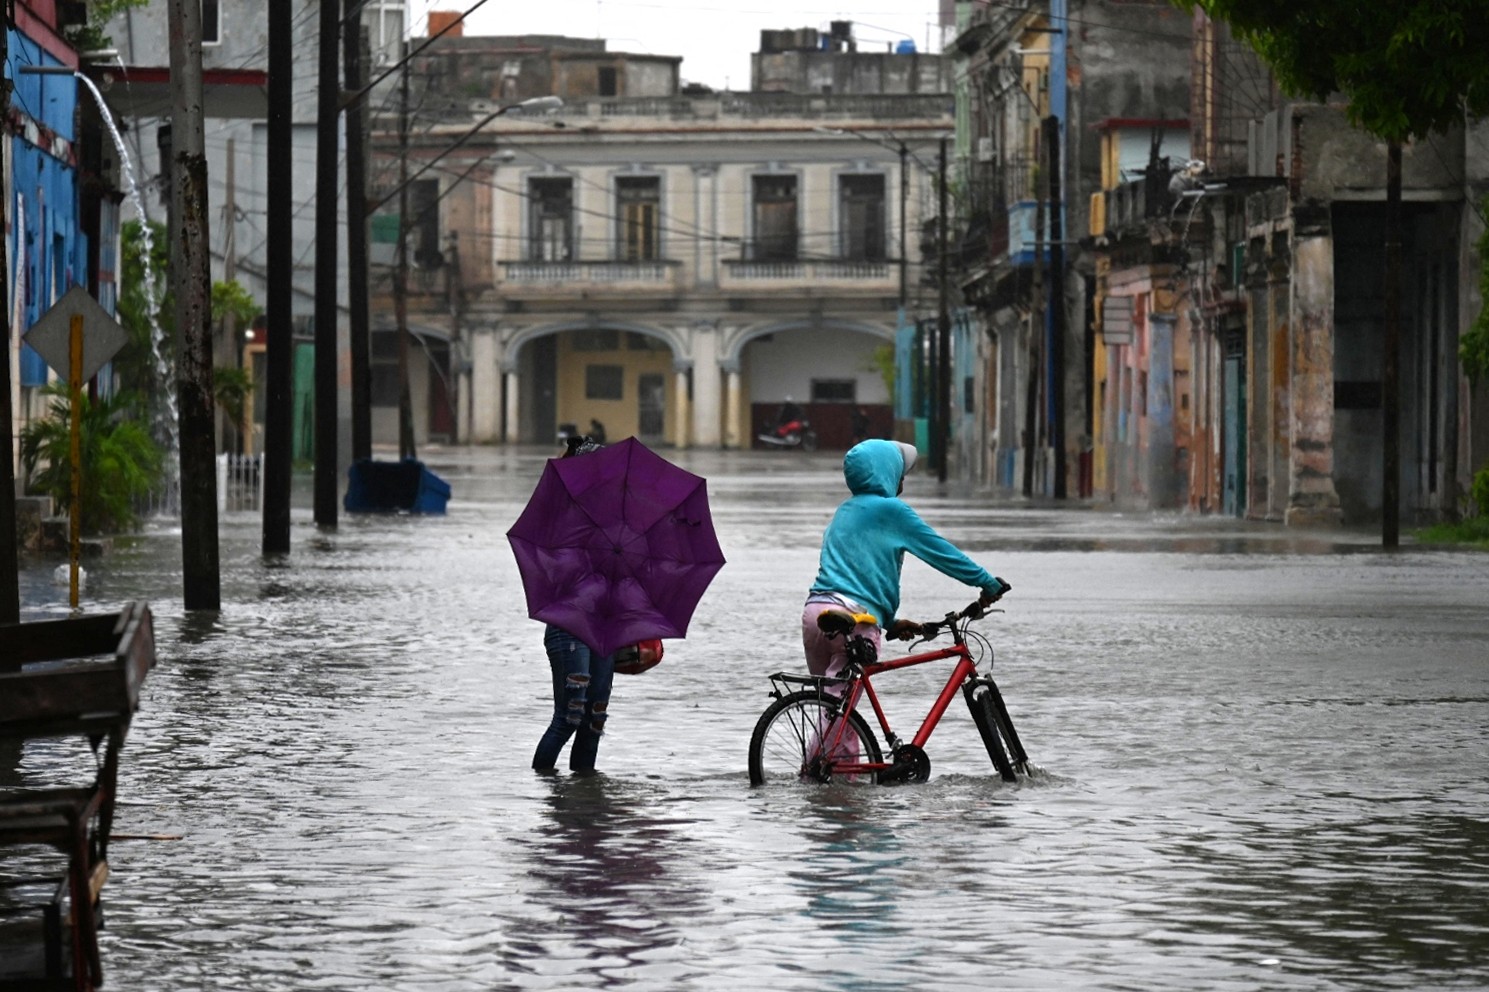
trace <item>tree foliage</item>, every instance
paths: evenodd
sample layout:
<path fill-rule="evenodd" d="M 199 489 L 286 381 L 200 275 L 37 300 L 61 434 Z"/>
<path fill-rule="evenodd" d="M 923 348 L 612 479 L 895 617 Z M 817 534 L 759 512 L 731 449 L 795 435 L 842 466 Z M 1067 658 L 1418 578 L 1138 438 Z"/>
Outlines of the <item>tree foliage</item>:
<path fill-rule="evenodd" d="M 262 310 L 251 295 L 241 284 L 234 280 L 213 282 L 211 289 L 211 315 L 214 322 L 220 324 L 229 314 L 233 317 L 239 329 L 247 329 Z"/>
<path fill-rule="evenodd" d="M 125 394 L 92 402 L 84 392 L 81 399 L 81 521 L 87 533 L 115 533 L 132 528 L 137 522 L 136 503 L 160 481 L 162 454 L 143 423 L 132 412 L 136 405 Z M 59 381 L 46 386 L 44 392 L 51 397 L 47 416 L 27 424 L 21 435 L 21 456 L 33 489 L 51 496 L 64 513 L 71 507 L 71 405 L 66 384 Z"/>
<path fill-rule="evenodd" d="M 1213 19 L 1227 22 L 1239 38 L 1250 45 L 1272 69 L 1284 89 L 1295 96 L 1324 100 L 1337 91 L 1348 99 L 1347 114 L 1352 123 L 1384 140 L 1404 142 L 1460 124 L 1465 116 L 1483 116 L 1489 108 L 1489 0 L 1392 0 L 1383 4 L 1349 0 L 1171 0 L 1185 10 L 1201 9 Z"/>

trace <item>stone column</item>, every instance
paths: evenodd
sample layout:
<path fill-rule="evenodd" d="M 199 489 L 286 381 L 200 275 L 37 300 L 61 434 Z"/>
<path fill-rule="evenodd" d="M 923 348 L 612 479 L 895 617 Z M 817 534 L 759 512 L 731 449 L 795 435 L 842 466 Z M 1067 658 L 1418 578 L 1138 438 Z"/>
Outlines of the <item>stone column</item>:
<path fill-rule="evenodd" d="M 470 330 L 470 355 L 471 367 L 468 377 L 468 404 L 462 404 L 470 409 L 470 421 L 462 435 L 470 443 L 490 444 L 500 441 L 501 386 L 497 336 L 492 328 L 474 329 Z"/>
<path fill-rule="evenodd" d="M 722 360 L 719 364 L 725 378 L 724 421 L 723 447 L 730 449 L 748 448 L 749 444 L 742 434 L 740 421 L 741 383 L 740 362 L 738 358 Z"/>
<path fill-rule="evenodd" d="M 1290 460 L 1292 407 L 1291 357 L 1292 345 L 1291 278 L 1292 255 L 1285 235 L 1274 235 L 1269 264 L 1269 344 L 1267 373 L 1270 386 L 1270 432 L 1266 449 L 1268 457 L 1266 519 L 1279 522 L 1284 519 L 1291 482 Z"/>
<path fill-rule="evenodd" d="M 1320 234 L 1298 230 L 1294 240 L 1292 291 L 1293 328 L 1291 358 L 1292 406 L 1290 464 L 1290 490 L 1284 519 L 1287 526 L 1329 526 L 1341 523 L 1341 511 L 1332 476 L 1334 403 L 1333 384 L 1333 298 L 1334 294 L 1333 239 L 1327 232 Z"/>
<path fill-rule="evenodd" d="M 718 357 L 721 347 L 721 327 L 715 321 L 700 321 L 693 328 L 693 361 L 692 446 L 714 448 L 721 445 L 721 378 Z"/>
<path fill-rule="evenodd" d="M 689 430 L 690 414 L 689 392 L 688 383 L 693 364 L 690 359 L 675 359 L 673 363 L 674 379 L 674 436 L 676 448 L 690 447 L 690 434 Z"/>
<path fill-rule="evenodd" d="M 1155 509 L 1170 509 L 1178 507 L 1178 486 L 1174 396 L 1174 339 L 1176 319 L 1172 313 L 1151 313 L 1148 318 L 1149 332 L 1148 376 L 1147 383 L 1148 435 L 1145 470 L 1150 506 Z"/>
<path fill-rule="evenodd" d="M 719 227 L 717 188 L 717 164 L 693 164 L 695 225 L 699 236 L 693 237 L 695 278 L 698 286 L 708 288 L 717 287 L 720 244 L 717 239 Z"/>
<path fill-rule="evenodd" d="M 520 394 L 519 390 L 520 380 L 519 372 L 514 363 L 504 362 L 502 366 L 502 378 L 505 389 L 505 429 L 504 442 L 508 444 L 516 444 L 520 442 Z"/>

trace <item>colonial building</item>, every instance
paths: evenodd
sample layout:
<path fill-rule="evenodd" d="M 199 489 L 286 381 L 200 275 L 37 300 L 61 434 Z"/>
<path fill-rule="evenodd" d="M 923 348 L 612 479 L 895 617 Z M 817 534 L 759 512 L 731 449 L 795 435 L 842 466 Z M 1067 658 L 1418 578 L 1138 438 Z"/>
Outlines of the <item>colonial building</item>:
<path fill-rule="evenodd" d="M 462 85 L 410 88 L 470 94 L 463 112 L 445 103 L 435 124 L 399 130 L 391 115 L 380 118 L 372 140 L 384 219 L 373 226 L 409 239 L 408 325 L 433 360 L 415 387 L 415 418 L 429 431 L 446 409 L 456 436 L 475 442 L 549 443 L 567 425 L 676 446 L 747 447 L 787 399 L 804 408 L 824 446 L 846 446 L 854 436 L 855 410 L 867 415 L 871 434 L 892 433 L 891 381 L 898 314 L 927 300 L 916 232 L 935 207 L 925 154 L 954 124 L 938 60 L 908 52 L 837 53 L 877 69 L 853 74 L 866 91 L 830 82 L 810 92 L 683 92 L 674 59 L 606 52 L 602 42 L 548 37 L 441 39 L 414 63 L 413 75 L 461 73 Z M 408 218 L 400 224 L 392 191 L 403 185 L 408 175 Z M 389 267 L 375 284 L 391 294 L 395 272 Z M 405 141 L 407 172 L 396 172 Z M 812 30 L 808 48 L 824 49 Z"/>
<path fill-rule="evenodd" d="M 1108 180 L 1145 165 L 1153 142 L 1164 157 L 1187 157 L 1189 23 L 1164 0 L 1055 0 L 1023 6 L 958 4 L 959 32 L 955 44 L 962 108 L 957 161 L 968 191 L 961 242 L 961 288 L 981 327 L 988 411 L 978 443 L 961 445 L 955 453 L 962 475 L 1032 495 L 1073 496 L 1090 494 L 1098 467 L 1092 451 L 1099 373 L 1091 327 L 1098 259 L 1082 240 L 1093 198 Z"/>
<path fill-rule="evenodd" d="M 1458 337 L 1477 311 L 1477 212 L 1489 175 L 1483 124 L 1407 146 L 1403 163 L 1404 232 L 1400 353 L 1387 356 L 1384 346 L 1385 145 L 1347 124 L 1342 107 L 1282 100 L 1257 59 L 1202 15 L 1194 20 L 1192 128 L 1193 163 L 1154 150 L 1140 176 L 1109 173 L 1089 228 L 1097 256 L 1095 490 L 1102 498 L 1308 525 L 1379 520 L 1383 503 L 1382 374 L 1395 364 L 1400 383 L 1401 519 L 1414 524 L 1456 512 L 1473 468 L 1489 456 L 1485 426 L 1475 428 L 1468 386 L 1457 366 Z"/>

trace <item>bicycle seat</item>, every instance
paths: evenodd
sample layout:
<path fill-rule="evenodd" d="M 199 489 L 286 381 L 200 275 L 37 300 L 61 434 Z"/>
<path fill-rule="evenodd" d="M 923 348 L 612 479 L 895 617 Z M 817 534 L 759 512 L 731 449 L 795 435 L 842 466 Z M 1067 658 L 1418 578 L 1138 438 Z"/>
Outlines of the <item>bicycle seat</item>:
<path fill-rule="evenodd" d="M 817 624 L 822 633 L 832 636 L 847 634 L 860 624 L 877 624 L 877 618 L 871 614 L 863 613 L 855 614 L 840 608 L 829 608 L 822 610 L 817 619 Z"/>

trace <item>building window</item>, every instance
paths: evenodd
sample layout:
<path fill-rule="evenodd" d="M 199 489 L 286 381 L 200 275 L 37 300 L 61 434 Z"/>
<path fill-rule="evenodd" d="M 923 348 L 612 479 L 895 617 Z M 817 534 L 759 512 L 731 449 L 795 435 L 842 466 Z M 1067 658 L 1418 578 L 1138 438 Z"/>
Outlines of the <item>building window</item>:
<path fill-rule="evenodd" d="M 439 217 L 438 204 L 440 193 L 438 179 L 416 180 L 408 186 L 408 199 L 409 211 L 406 232 L 408 238 L 407 251 L 414 265 L 427 269 L 437 268 L 443 263 L 443 257 L 439 240 Z"/>
<path fill-rule="evenodd" d="M 843 175 L 840 181 L 840 243 L 844 259 L 866 261 L 883 261 L 885 257 L 885 183 L 883 174 L 868 175 Z"/>
<path fill-rule="evenodd" d="M 220 0 L 201 0 L 201 40 L 203 44 L 218 44 L 221 40 L 221 9 Z"/>
<path fill-rule="evenodd" d="M 598 68 L 598 95 L 602 97 L 613 97 L 618 95 L 618 82 L 616 67 L 604 66 Z"/>
<path fill-rule="evenodd" d="M 572 180 L 568 177 L 531 178 L 529 186 L 530 234 L 530 261 L 569 261 L 572 257 Z"/>
<path fill-rule="evenodd" d="M 798 255 L 797 200 L 797 180 L 796 176 L 758 175 L 753 180 L 754 236 L 752 259 L 756 261 L 795 261 Z"/>
<path fill-rule="evenodd" d="M 623 381 L 624 367 L 617 365 L 587 365 L 585 375 L 585 387 L 586 399 L 595 400 L 623 400 Z"/>
<path fill-rule="evenodd" d="M 617 258 L 626 262 L 653 261 L 660 258 L 659 233 L 660 195 L 660 180 L 656 177 L 626 177 L 617 179 Z"/>
<path fill-rule="evenodd" d="M 589 352 L 612 351 L 618 350 L 620 346 L 619 332 L 614 329 L 583 329 L 572 332 L 571 345 L 572 350 L 578 352 Z"/>
<path fill-rule="evenodd" d="M 856 403 L 856 381 L 852 379 L 812 379 L 811 384 L 811 403 Z"/>

